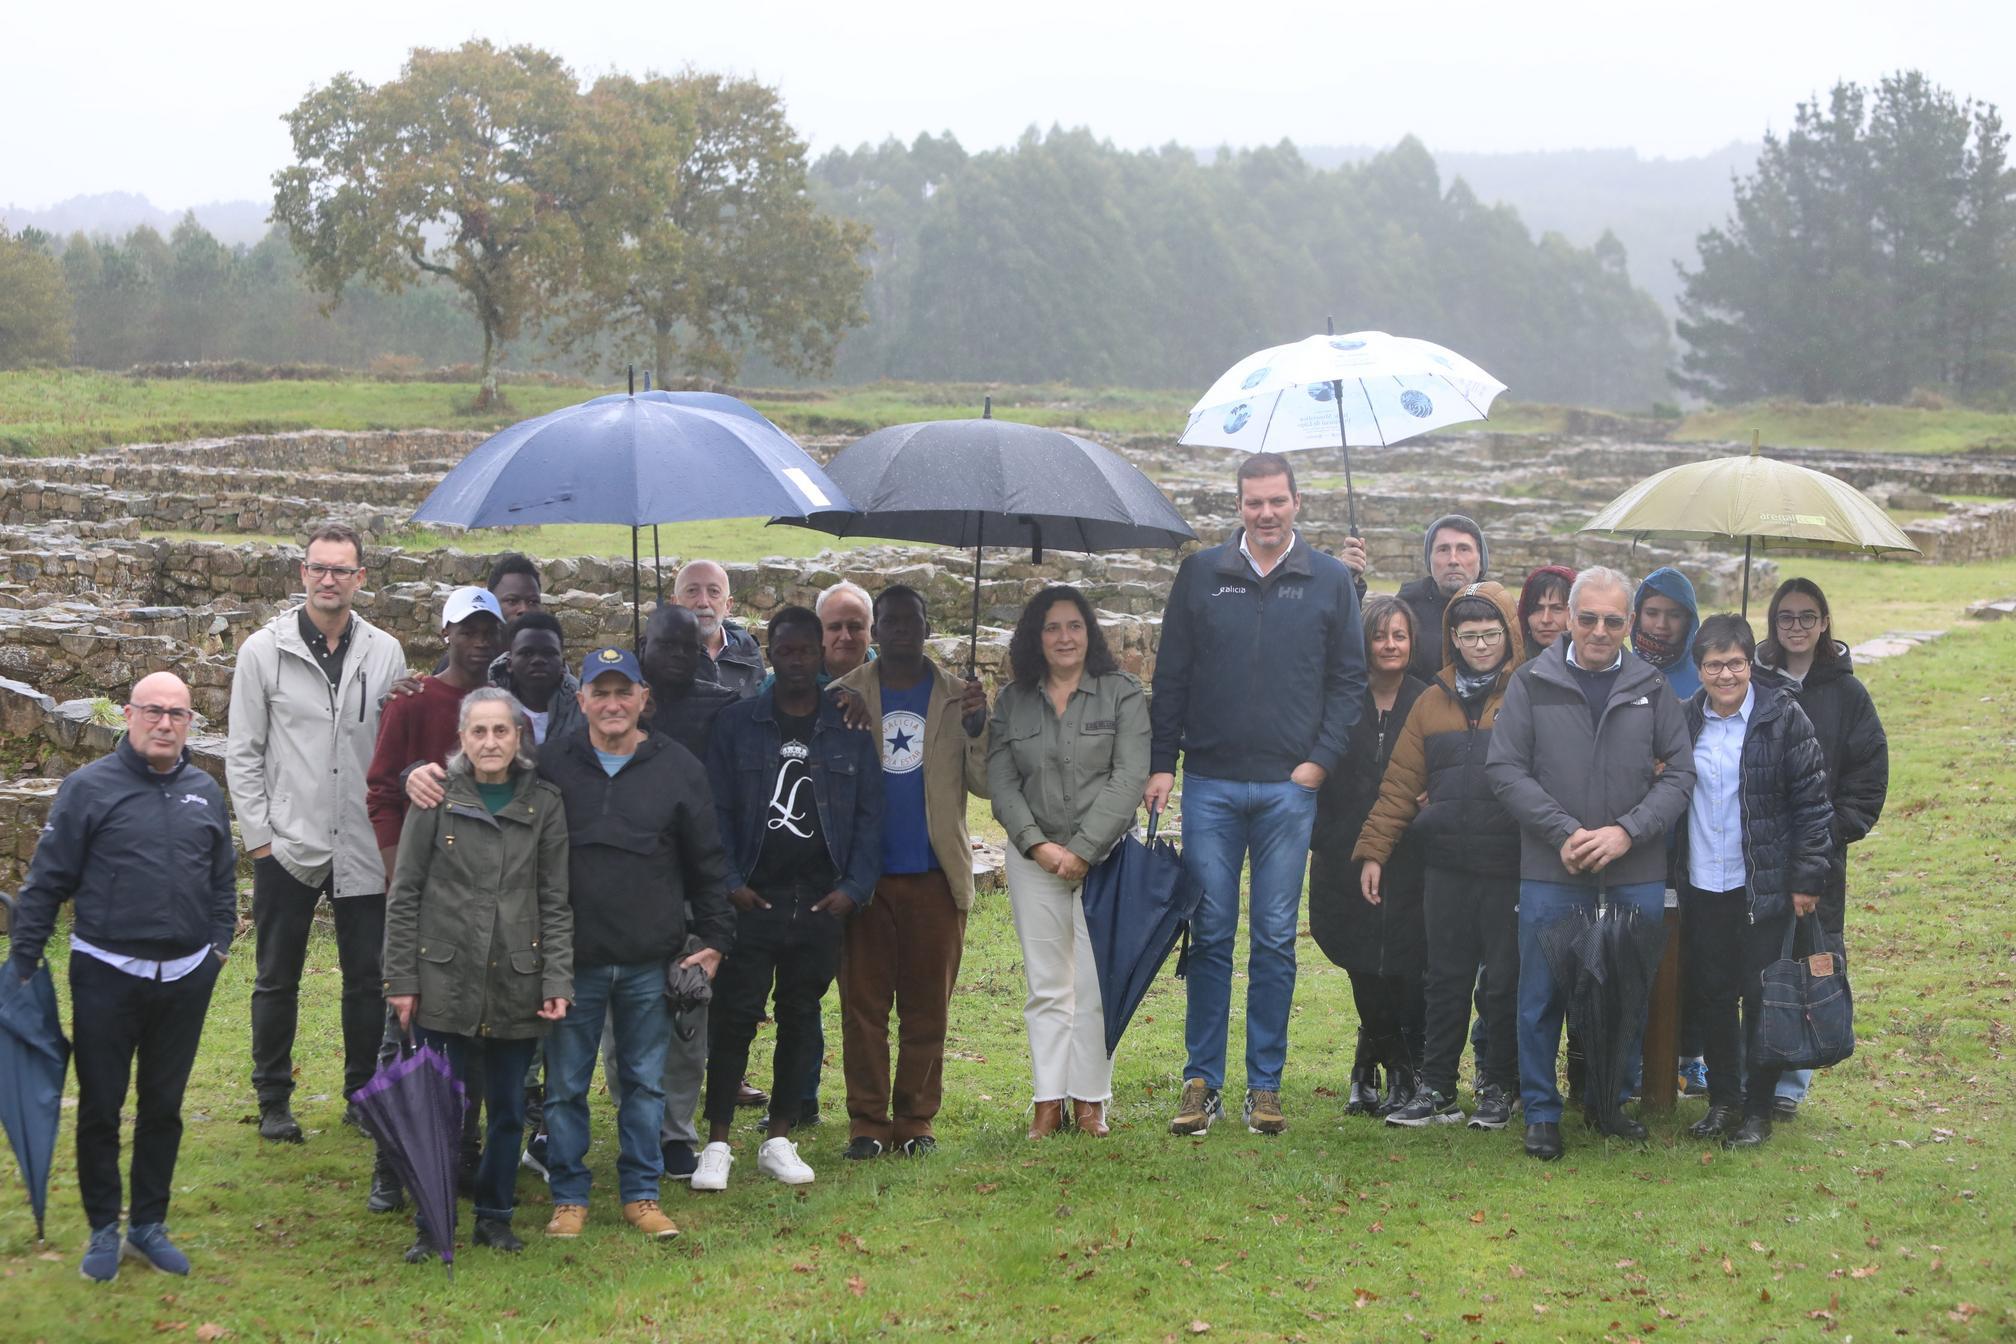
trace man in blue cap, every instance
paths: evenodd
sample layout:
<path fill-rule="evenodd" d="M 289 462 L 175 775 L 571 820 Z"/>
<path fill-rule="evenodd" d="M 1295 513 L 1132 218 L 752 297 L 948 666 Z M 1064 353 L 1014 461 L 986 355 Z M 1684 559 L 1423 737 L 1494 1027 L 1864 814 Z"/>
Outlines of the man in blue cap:
<path fill-rule="evenodd" d="M 585 1160 L 589 1144 L 587 1099 L 605 1015 L 612 1019 L 618 1084 L 618 1176 L 624 1221 L 654 1239 L 679 1235 L 659 1207 L 664 1062 L 672 1028 L 665 992 L 667 963 L 682 955 L 689 929 L 703 946 L 681 962 L 713 975 L 733 939 L 735 919 L 728 897 L 728 868 L 705 770 L 693 754 L 665 735 L 639 726 L 649 693 L 642 668 L 632 652 L 611 646 L 589 652 L 580 669 L 578 698 L 585 722 L 541 748 L 539 773 L 561 789 L 568 813 L 570 898 L 576 923 L 575 1006 L 548 1038 L 547 1155 L 554 1214 L 545 1231 L 558 1239 L 578 1237 L 586 1224 L 590 1176 Z"/>

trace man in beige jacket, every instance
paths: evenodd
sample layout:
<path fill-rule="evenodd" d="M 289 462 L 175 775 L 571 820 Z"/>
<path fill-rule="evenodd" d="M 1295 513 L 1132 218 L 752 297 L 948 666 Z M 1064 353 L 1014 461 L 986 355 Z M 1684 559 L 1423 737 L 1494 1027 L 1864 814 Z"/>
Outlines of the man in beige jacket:
<path fill-rule="evenodd" d="M 869 903 L 847 916 L 838 982 L 842 1012 L 843 1054 L 851 1137 L 845 1156 L 858 1161 L 899 1147 L 906 1156 L 923 1156 L 935 1150 L 932 1122 L 940 1106 L 947 1013 L 963 950 L 964 929 L 973 894 L 971 848 L 966 816 L 968 793 L 987 796 L 987 704 L 978 680 L 957 681 L 925 657 L 929 624 L 923 596 L 905 585 L 892 585 L 875 598 L 873 630 L 880 655 L 834 684 L 860 697 L 869 727 L 881 744 L 885 797 L 882 876 Z M 898 1044 L 892 1077 L 888 1025 L 892 1007 L 898 1015 Z"/>

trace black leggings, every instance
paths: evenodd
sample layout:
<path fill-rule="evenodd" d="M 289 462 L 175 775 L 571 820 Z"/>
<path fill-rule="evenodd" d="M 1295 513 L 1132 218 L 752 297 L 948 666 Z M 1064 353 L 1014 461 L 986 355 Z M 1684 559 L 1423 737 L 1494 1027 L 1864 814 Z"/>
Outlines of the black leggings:
<path fill-rule="evenodd" d="M 1377 1065 L 1419 1067 L 1424 1014 L 1422 977 L 1417 973 L 1384 975 L 1347 969 L 1360 1022 L 1355 1068 Z"/>

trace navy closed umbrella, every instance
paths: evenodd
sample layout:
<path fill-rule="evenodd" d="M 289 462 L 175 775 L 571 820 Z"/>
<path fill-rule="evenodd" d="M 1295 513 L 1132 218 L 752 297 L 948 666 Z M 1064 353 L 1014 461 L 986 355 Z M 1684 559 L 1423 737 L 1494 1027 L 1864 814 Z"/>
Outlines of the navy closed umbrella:
<path fill-rule="evenodd" d="M 376 1140 L 414 1200 L 419 1231 L 439 1255 L 452 1276 L 462 1129 L 467 1100 L 462 1082 L 455 1078 L 447 1057 L 431 1045 L 424 1044 L 379 1068 L 373 1078 L 350 1096 L 365 1134 Z"/>
<path fill-rule="evenodd" d="M 637 529 L 666 523 L 740 517 L 802 516 L 814 510 L 850 508 L 847 497 L 813 458 L 760 413 L 731 396 L 661 391 L 603 396 L 520 422 L 487 439 L 445 477 L 414 514 L 414 521 L 474 528 L 562 523 L 597 523 L 629 526 L 633 535 L 633 606 L 641 602 Z"/>
<path fill-rule="evenodd" d="M 1202 886 L 1185 868 L 1174 844 L 1155 838 L 1161 813 L 1151 813 L 1146 842 L 1127 833 L 1111 853 L 1088 871 L 1080 890 L 1101 993 L 1107 1053 L 1110 1059 L 1135 1011 L 1202 900 Z M 1185 968 L 1179 958 L 1178 978 Z"/>
<path fill-rule="evenodd" d="M 1584 1060 L 1584 1107 L 1602 1124 L 1616 1120 L 1620 1112 L 1647 1019 L 1651 986 L 1663 954 L 1666 936 L 1663 920 L 1643 919 L 1633 907 L 1614 905 L 1600 889 L 1595 917 L 1572 915 L 1540 930 L 1539 943 L 1555 983 L 1566 999 L 1566 1018 L 1571 1032 L 1581 1043 Z"/>
<path fill-rule="evenodd" d="M 25 983 L 6 973 L 0 973 L 0 1123 L 9 1138 L 35 1216 L 37 1241 L 43 1240 L 48 1185 L 60 1115 L 62 1090 L 70 1056 L 70 1044 L 62 1032 L 53 983 L 46 964 L 40 964 Z M 0 904 L 7 905 L 11 929 L 14 902 L 0 892 Z"/>
<path fill-rule="evenodd" d="M 974 549 L 973 654 L 977 654 L 981 549 L 987 546 L 1029 547 L 1039 561 L 1044 548 L 1080 552 L 1176 547 L 1196 537 L 1161 490 L 1127 460 L 1088 440 L 1052 429 L 991 418 L 991 398 L 982 418 L 911 423 L 881 429 L 844 448 L 827 466 L 828 475 L 852 503 L 772 519 L 773 524 L 803 526 L 841 536 L 936 543 Z"/>

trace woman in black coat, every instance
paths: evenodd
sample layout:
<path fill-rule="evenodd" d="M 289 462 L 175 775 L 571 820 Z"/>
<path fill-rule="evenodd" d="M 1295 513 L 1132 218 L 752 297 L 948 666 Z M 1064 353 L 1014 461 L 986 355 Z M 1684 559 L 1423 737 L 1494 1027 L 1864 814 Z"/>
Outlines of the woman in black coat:
<path fill-rule="evenodd" d="M 1369 597 L 1362 606 L 1368 684 L 1367 697 L 1341 765 L 1322 785 L 1312 834 L 1309 903 L 1311 934 L 1325 955 L 1349 973 L 1360 1021 L 1346 1113 L 1380 1116 L 1412 1099 L 1417 1076 L 1423 1024 L 1422 972 L 1425 962 L 1421 861 L 1412 844 L 1404 840 L 1385 869 L 1382 904 L 1366 903 L 1360 891 L 1359 864 L 1350 857 L 1364 822 L 1378 796 L 1381 776 L 1414 701 L 1428 686 L 1407 671 L 1418 634 L 1410 608 L 1390 594 Z M 1387 1091 L 1380 1092 L 1382 1067 Z"/>
<path fill-rule="evenodd" d="M 1821 923 L 1831 935 L 1842 935 L 1845 921 L 1845 881 L 1847 846 L 1865 837 L 1879 820 L 1886 798 L 1888 774 L 1887 738 L 1871 697 L 1855 673 L 1847 646 L 1835 636 L 1829 605 L 1821 588 L 1809 579 L 1794 576 L 1775 591 L 1769 607 L 1767 637 L 1757 650 L 1757 661 L 1796 682 L 1795 697 L 1812 724 L 1826 762 L 1827 792 L 1834 809 L 1835 874 L 1819 905 Z M 1775 1110 L 1779 1119 L 1794 1118 L 1810 1083 L 1811 1071 L 1799 1070 L 1781 1076 Z"/>

